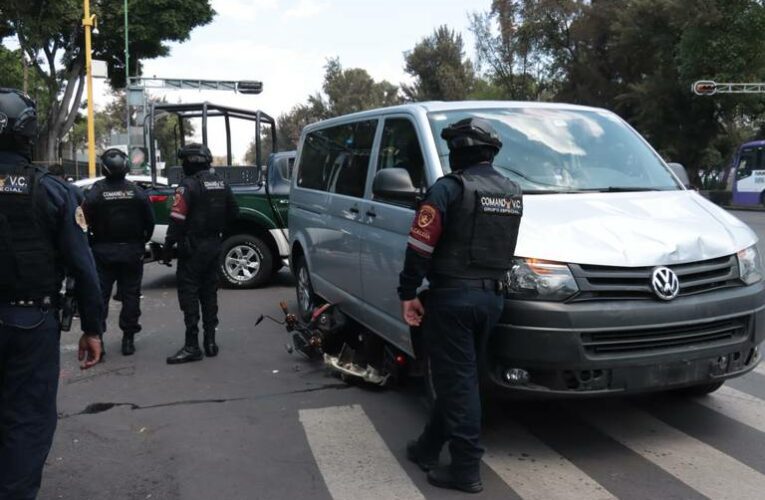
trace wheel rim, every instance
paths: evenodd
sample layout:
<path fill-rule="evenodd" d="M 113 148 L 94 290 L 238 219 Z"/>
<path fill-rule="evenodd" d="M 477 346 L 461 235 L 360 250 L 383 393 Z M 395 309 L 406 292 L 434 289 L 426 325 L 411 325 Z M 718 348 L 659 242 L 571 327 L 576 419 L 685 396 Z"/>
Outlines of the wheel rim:
<path fill-rule="evenodd" d="M 227 253 L 224 260 L 224 264 L 226 272 L 230 279 L 236 282 L 246 282 L 251 280 L 259 273 L 261 266 L 261 260 L 260 256 L 256 250 L 250 246 L 246 245 L 238 245 L 231 248 Z"/>
<path fill-rule="evenodd" d="M 310 281 L 307 268 L 303 265 L 298 272 L 298 300 L 301 310 L 305 312 L 310 311 L 311 306 L 311 302 Z"/>

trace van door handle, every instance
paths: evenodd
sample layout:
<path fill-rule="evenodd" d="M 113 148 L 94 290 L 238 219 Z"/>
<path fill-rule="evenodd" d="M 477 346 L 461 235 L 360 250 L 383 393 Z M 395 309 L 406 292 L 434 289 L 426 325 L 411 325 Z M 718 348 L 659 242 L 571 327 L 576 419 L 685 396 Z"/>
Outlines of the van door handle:
<path fill-rule="evenodd" d="M 372 210 L 370 210 L 366 212 L 366 215 L 370 218 L 375 218 L 376 216 L 376 212 Z"/>
<path fill-rule="evenodd" d="M 349 212 L 354 215 L 359 215 L 360 212 L 359 211 L 358 207 L 354 206 L 350 208 L 349 207 Z"/>

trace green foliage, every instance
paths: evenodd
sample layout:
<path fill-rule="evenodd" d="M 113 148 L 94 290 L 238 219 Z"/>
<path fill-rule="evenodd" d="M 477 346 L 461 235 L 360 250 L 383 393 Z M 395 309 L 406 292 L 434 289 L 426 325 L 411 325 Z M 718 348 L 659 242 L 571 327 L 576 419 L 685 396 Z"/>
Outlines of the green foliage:
<path fill-rule="evenodd" d="M 365 69 L 357 68 L 344 69 L 338 58 L 332 58 L 326 63 L 323 87 L 324 95 L 319 94 L 309 97 L 309 105 L 317 116 L 327 118 L 380 107 L 388 106 L 400 103 L 397 86 L 385 81 L 376 82 Z"/>
<path fill-rule="evenodd" d="M 474 72 L 472 63 L 464 56 L 464 43 L 461 35 L 445 26 L 441 26 L 430 35 L 417 44 L 414 49 L 405 53 L 405 71 L 415 78 L 415 84 L 403 86 L 403 91 L 409 100 L 416 101 L 439 100 L 463 100 L 471 93 L 474 83 Z"/>
<path fill-rule="evenodd" d="M 38 159 L 54 158 L 57 144 L 74 125 L 77 120 L 84 90 L 84 34 L 82 26 L 83 4 L 81 0 L 4 0 L 0 12 L 0 39 L 15 36 L 24 52 L 30 60 L 36 76 L 46 91 L 38 98 L 45 113 L 39 113 L 40 135 L 38 142 Z M 166 42 L 186 40 L 194 28 L 211 22 L 214 13 L 208 0 L 131 0 L 129 4 L 131 75 L 140 74 L 140 60 L 167 55 L 169 48 Z M 112 0 L 93 0 L 92 11 L 97 17 L 99 33 L 92 38 L 94 58 L 105 60 L 109 66 L 110 83 L 117 88 L 124 86 L 124 2 Z M 0 65 L 0 74 L 6 68 Z"/>

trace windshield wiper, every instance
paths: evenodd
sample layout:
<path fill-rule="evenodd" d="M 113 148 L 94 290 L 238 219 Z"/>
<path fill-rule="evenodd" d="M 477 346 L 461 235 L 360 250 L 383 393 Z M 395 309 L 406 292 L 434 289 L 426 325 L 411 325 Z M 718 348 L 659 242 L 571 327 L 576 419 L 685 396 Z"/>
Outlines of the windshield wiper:
<path fill-rule="evenodd" d="M 631 192 L 654 191 L 659 191 L 663 190 L 658 188 L 652 187 L 644 187 L 622 186 L 610 186 L 605 188 L 593 189 L 593 191 L 600 192 Z"/>

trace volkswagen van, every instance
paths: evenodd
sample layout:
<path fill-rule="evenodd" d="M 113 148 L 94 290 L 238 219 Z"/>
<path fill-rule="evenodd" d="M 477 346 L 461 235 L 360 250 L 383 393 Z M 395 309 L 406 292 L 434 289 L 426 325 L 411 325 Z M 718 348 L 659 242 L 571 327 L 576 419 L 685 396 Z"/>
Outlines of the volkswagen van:
<path fill-rule="evenodd" d="M 479 346 L 483 379 L 490 386 L 521 395 L 553 397 L 608 395 L 675 389 L 704 394 L 719 388 L 725 380 L 751 371 L 760 360 L 758 348 L 765 334 L 765 287 L 756 236 L 743 222 L 693 191 L 633 128 L 611 111 L 571 105 L 515 102 L 435 102 L 411 104 L 353 114 L 310 125 L 302 133 L 290 197 L 289 219 L 292 268 L 296 276 L 298 305 L 305 315 L 320 301 L 330 302 L 389 347 L 411 358 L 418 356 L 416 334 L 403 322 L 396 289 L 417 199 L 449 169 L 447 144 L 439 137 L 444 126 L 473 115 L 491 122 L 504 144 L 493 166 L 524 189 L 524 210 L 516 252 L 508 266 L 505 308 L 498 326 Z"/>

